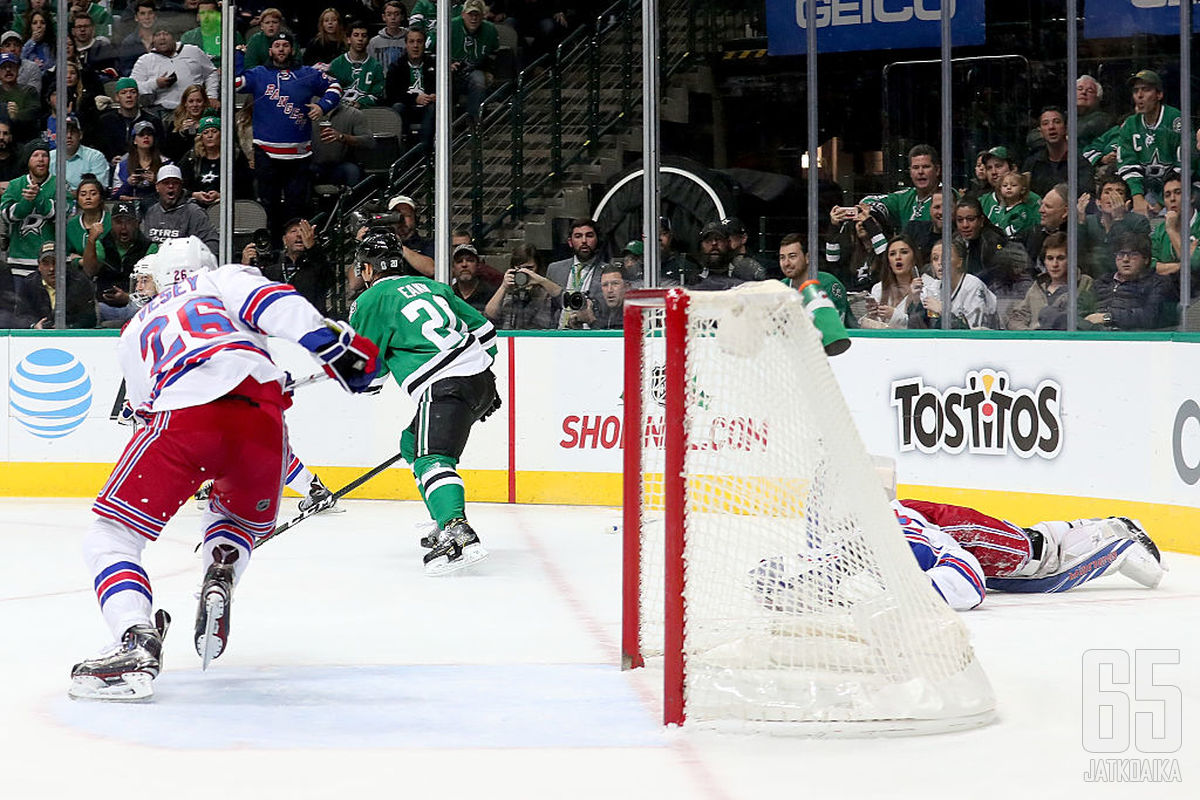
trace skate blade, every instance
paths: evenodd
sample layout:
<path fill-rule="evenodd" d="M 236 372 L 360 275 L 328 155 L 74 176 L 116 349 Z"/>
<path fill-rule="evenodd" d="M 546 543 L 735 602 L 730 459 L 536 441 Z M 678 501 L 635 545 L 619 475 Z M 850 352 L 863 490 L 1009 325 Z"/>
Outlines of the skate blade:
<path fill-rule="evenodd" d="M 217 634 L 220 619 L 225 609 L 224 603 L 221 597 L 214 594 L 207 598 L 205 612 L 206 616 L 205 631 L 197 645 L 202 659 L 202 670 L 206 670 L 211 661 L 221 654 L 223 646 Z"/>
<path fill-rule="evenodd" d="M 463 549 L 462 554 L 457 560 L 450 561 L 446 555 L 435 559 L 425 565 L 425 572 L 427 576 L 436 577 L 450 574 L 471 566 L 485 559 L 489 554 L 479 542 L 467 546 Z"/>
<path fill-rule="evenodd" d="M 153 679 L 144 672 L 122 673 L 120 683 L 107 683 L 96 676 L 84 676 L 74 677 L 68 691 L 68 696 L 74 700 L 87 700 L 117 702 L 145 702 L 153 697 Z"/>

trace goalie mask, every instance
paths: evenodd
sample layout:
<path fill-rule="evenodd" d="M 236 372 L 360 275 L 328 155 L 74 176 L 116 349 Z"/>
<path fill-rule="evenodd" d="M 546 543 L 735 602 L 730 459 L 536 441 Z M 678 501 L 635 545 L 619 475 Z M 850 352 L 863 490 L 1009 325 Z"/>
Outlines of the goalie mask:
<path fill-rule="evenodd" d="M 355 259 L 355 271 L 358 276 L 362 275 L 363 265 L 371 265 L 373 276 L 378 277 L 381 273 L 392 272 L 403 274 L 411 272 L 409 266 L 402 253 L 403 243 L 397 235 L 389 231 L 380 231 L 367 234 L 358 244 Z"/>
<path fill-rule="evenodd" d="M 211 250 L 197 237 L 189 236 L 164 241 L 159 246 L 157 253 L 145 256 L 136 263 L 131 278 L 131 299 L 140 307 L 171 285 L 194 273 L 217 269 L 217 261 Z"/>

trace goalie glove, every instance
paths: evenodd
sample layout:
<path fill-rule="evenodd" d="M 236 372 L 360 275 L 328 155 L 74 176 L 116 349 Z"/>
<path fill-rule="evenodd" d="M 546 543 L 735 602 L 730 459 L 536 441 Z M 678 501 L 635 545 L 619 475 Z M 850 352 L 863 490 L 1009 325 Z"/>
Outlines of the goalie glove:
<path fill-rule="evenodd" d="M 367 391 L 379 370 L 377 346 L 368 339 L 356 333 L 348 324 L 327 319 L 325 328 L 307 335 L 300 341 L 323 363 L 325 372 L 349 392 L 358 393 Z"/>

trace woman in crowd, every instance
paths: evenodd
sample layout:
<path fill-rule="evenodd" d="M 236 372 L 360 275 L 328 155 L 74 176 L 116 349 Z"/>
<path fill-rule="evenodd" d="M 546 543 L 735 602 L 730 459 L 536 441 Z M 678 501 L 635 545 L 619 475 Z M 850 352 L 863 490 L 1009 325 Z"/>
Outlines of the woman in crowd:
<path fill-rule="evenodd" d="M 906 328 L 910 306 L 919 304 L 920 290 L 913 291 L 913 282 L 920 274 L 921 264 L 919 251 L 908 236 L 902 234 L 893 237 L 887 242 L 886 258 L 879 281 L 872 286 L 870 293 L 873 303 L 868 301 L 868 311 L 859 321 L 861 328 Z"/>
<path fill-rule="evenodd" d="M 34 29 L 33 19 L 35 14 L 39 14 L 43 16 L 49 38 L 53 41 L 55 34 L 54 20 L 55 6 L 54 0 L 29 0 L 27 8 L 22 12 L 17 9 L 12 21 L 12 29 L 24 37 L 30 37 Z"/>
<path fill-rule="evenodd" d="M 884 254 L 892 229 L 885 213 L 873 211 L 863 204 L 847 207 L 835 206 L 830 213 L 831 226 L 826 238 L 824 269 L 834 275 L 851 291 L 866 291 L 882 270 Z"/>
<path fill-rule="evenodd" d="M 965 273 L 966 244 L 960 239 L 956 238 L 951 241 L 951 323 L 953 328 L 986 329 L 997 327 L 997 302 L 995 297 L 979 278 Z M 941 284 L 944 272 L 941 242 L 935 242 L 931 250 L 932 277 L 918 277 L 913 280 L 911 288 L 918 301 L 909 303 L 908 328 L 940 328 L 943 305 Z"/>
<path fill-rule="evenodd" d="M 552 311 L 552 298 L 562 293 L 561 287 L 546 278 L 537 249 L 527 244 L 519 244 L 514 247 L 510 259 L 510 268 L 505 272 L 502 282 L 486 305 L 484 313 L 498 328 L 506 330 L 539 329 L 551 329 L 557 327 L 557 321 Z"/>
<path fill-rule="evenodd" d="M 170 159 L 178 161 L 194 147 L 201 118 L 210 113 L 215 113 L 216 109 L 207 94 L 205 87 L 199 84 L 192 84 L 185 89 L 179 104 L 172 114 L 165 119 L 166 127 L 162 149 L 163 154 Z"/>
<path fill-rule="evenodd" d="M 97 249 L 101 238 L 111 231 L 111 218 L 105 207 L 105 188 L 96 176 L 89 174 L 83 176 L 75 193 L 77 213 L 69 218 L 66 231 L 68 257 L 70 261 L 80 263 L 88 277 L 94 277 L 102 252 L 98 256 Z"/>
<path fill-rule="evenodd" d="M 114 167 L 110 198 L 139 202 L 143 209 L 157 200 L 155 187 L 157 173 L 160 167 L 172 161 L 162 155 L 156 140 L 154 127 L 151 122 L 143 120 L 134 125 L 132 139 L 128 153 L 117 160 Z"/>
<path fill-rule="evenodd" d="M 340 55 L 347 51 L 346 37 L 339 12 L 331 7 L 321 12 L 318 22 L 316 34 L 304 49 L 303 63 L 310 66 L 321 64 L 328 66 Z"/>
<path fill-rule="evenodd" d="M 28 26 L 29 36 L 22 46 L 21 57 L 23 61 L 31 61 L 38 64 L 43 73 L 54 67 L 56 62 L 55 39 L 55 32 L 49 11 L 31 9 L 28 19 Z"/>

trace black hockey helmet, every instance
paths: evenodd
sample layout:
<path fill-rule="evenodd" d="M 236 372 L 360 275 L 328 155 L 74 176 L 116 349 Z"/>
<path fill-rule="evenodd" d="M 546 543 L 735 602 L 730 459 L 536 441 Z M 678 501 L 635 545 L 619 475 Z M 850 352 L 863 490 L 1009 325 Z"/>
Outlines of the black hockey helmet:
<path fill-rule="evenodd" d="M 399 236 L 390 231 L 369 231 L 357 245 L 355 260 L 356 270 L 364 263 L 370 264 L 375 272 L 410 272 L 409 266 L 402 253 L 403 244 Z"/>

